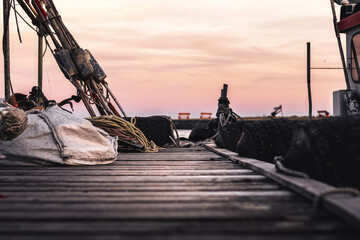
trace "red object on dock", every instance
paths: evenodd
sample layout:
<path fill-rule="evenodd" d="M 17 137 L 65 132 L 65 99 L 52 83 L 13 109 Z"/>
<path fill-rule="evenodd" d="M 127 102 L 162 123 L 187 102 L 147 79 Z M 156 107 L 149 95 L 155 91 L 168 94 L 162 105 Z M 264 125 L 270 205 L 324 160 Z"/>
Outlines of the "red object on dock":
<path fill-rule="evenodd" d="M 324 110 L 319 110 L 318 113 L 319 114 L 318 117 L 329 117 L 330 115 L 330 113 L 328 111 Z"/>
<path fill-rule="evenodd" d="M 189 119 L 190 117 L 190 113 L 179 113 L 178 115 L 178 119 Z"/>
<path fill-rule="evenodd" d="M 201 111 L 200 119 L 211 119 L 212 113 L 202 112 Z"/>
<path fill-rule="evenodd" d="M 356 12 L 358 13 L 355 13 L 350 16 L 343 19 L 339 22 L 338 23 L 339 32 L 342 33 L 344 33 L 357 26 L 360 24 L 360 12 Z"/>

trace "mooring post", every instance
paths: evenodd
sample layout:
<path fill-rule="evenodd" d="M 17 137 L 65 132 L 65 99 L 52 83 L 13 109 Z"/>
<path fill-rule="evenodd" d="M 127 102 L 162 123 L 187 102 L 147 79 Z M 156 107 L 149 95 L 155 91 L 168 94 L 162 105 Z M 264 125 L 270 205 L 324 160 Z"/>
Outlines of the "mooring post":
<path fill-rule="evenodd" d="M 228 85 L 227 84 L 223 84 L 223 89 L 221 91 L 221 97 L 226 98 L 227 97 Z"/>
<path fill-rule="evenodd" d="M 10 95 L 10 54 L 9 47 L 10 49 L 9 38 L 9 22 L 10 8 L 9 1 L 5 0 L 3 2 L 3 29 L 4 33 L 3 40 L 3 44 L 4 64 L 4 80 L 5 100 L 9 99 Z"/>
<path fill-rule="evenodd" d="M 309 119 L 307 120 L 311 121 L 312 119 L 312 104 L 311 87 L 311 61 L 310 57 L 311 53 L 311 43 L 309 42 L 307 42 L 307 84 L 308 92 L 309 110 Z"/>

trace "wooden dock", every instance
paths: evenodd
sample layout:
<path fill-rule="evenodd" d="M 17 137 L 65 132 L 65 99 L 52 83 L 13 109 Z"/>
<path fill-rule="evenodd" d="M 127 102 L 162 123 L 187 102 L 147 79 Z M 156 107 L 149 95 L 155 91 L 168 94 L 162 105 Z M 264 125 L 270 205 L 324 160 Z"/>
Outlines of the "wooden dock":
<path fill-rule="evenodd" d="M 70 167 L 59 166 L 41 167 L 0 167 L 0 239 L 183 239 L 254 239 L 302 239 L 359 239 L 360 233 L 351 226 L 331 213 L 314 208 L 310 201 L 268 178 L 229 160 L 225 157 L 201 147 L 167 149 L 158 153 L 120 153 L 116 162 L 110 165 L 102 166 Z"/>

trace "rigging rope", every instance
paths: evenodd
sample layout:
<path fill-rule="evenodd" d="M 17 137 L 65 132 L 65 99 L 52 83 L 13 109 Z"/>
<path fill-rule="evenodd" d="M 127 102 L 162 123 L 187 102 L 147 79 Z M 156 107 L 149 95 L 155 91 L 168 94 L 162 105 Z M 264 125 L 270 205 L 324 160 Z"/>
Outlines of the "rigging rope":
<path fill-rule="evenodd" d="M 15 7 L 10 4 L 11 7 L 14 11 L 15 13 L 16 14 L 29 26 L 32 30 L 38 33 L 38 31 L 30 24 L 23 18 L 25 17 L 21 17 L 23 16 L 14 8 Z M 10 3 L 10 1 L 8 2 Z"/>
<path fill-rule="evenodd" d="M 298 171 L 293 170 L 288 168 L 284 166 L 281 162 L 283 159 L 283 157 L 281 156 L 277 156 L 274 158 L 275 166 L 277 171 L 287 175 L 301 178 L 310 179 L 310 177 L 305 173 Z"/>
<path fill-rule="evenodd" d="M 360 191 L 356 189 L 352 188 L 342 187 L 337 188 L 328 190 L 327 190 L 321 193 L 314 199 L 313 203 L 313 207 L 314 209 L 318 208 L 320 201 L 324 198 L 330 195 L 341 194 L 349 194 L 355 197 L 359 197 L 360 195 Z"/>
<path fill-rule="evenodd" d="M 109 116 L 105 116 L 91 117 L 87 118 L 93 125 L 102 129 L 109 133 L 109 135 L 118 137 L 120 141 L 130 142 L 133 141 L 138 142 L 142 147 L 142 151 L 147 152 L 158 152 L 161 148 L 157 146 L 153 141 L 149 141 L 146 137 L 142 132 L 142 131 L 135 126 L 136 122 L 136 118 L 134 117 L 131 118 L 131 123 L 118 116 L 111 115 Z"/>
<path fill-rule="evenodd" d="M 14 13 L 15 19 L 17 30 L 18 35 L 20 43 L 22 43 L 22 39 L 19 26 L 17 15 L 16 9 L 15 0 L 12 0 L 13 7 L 12 5 L 12 7 L 15 11 L 15 15 Z"/>

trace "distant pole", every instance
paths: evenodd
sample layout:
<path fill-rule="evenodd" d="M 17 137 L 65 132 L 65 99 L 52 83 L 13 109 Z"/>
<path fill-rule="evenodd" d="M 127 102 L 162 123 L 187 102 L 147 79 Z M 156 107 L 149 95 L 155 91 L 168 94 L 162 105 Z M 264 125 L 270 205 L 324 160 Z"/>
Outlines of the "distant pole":
<path fill-rule="evenodd" d="M 307 120 L 311 121 L 312 119 L 312 104 L 311 87 L 311 63 L 310 59 L 311 51 L 311 43 L 309 42 L 307 42 L 307 84 L 308 92 L 309 110 L 309 119 Z"/>
<path fill-rule="evenodd" d="M 10 50 L 9 37 L 9 21 L 10 9 L 9 2 L 8 0 L 4 0 L 3 3 L 3 30 L 4 28 L 3 45 L 4 65 L 4 78 L 5 100 L 9 99 L 10 95 L 10 53 L 9 48 Z"/>

